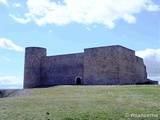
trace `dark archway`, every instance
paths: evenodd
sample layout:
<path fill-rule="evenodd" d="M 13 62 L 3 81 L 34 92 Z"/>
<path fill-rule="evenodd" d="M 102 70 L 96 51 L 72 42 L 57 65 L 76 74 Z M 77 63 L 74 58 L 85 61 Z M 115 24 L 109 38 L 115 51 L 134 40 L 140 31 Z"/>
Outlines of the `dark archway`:
<path fill-rule="evenodd" d="M 79 76 L 76 80 L 76 85 L 82 85 L 82 81 L 80 77 Z"/>

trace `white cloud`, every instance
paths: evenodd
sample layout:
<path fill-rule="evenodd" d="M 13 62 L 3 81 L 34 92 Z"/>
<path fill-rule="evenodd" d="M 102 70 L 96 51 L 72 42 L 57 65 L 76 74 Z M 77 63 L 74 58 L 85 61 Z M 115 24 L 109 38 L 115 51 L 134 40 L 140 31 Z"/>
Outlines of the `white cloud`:
<path fill-rule="evenodd" d="M 9 89 L 13 88 L 11 89 L 18 88 L 23 88 L 23 78 L 22 77 L 12 76 L 0 76 L 0 89 L 5 89 L 9 88 Z"/>
<path fill-rule="evenodd" d="M 1 3 L 8 6 L 7 0 L 0 0 L 0 4 Z"/>
<path fill-rule="evenodd" d="M 149 11 L 155 11 L 160 10 L 160 6 L 155 4 L 151 1 L 149 0 L 148 3 L 148 5 L 145 5 L 145 8 Z"/>
<path fill-rule="evenodd" d="M 123 17 L 126 22 L 131 23 L 135 23 L 136 22 L 136 18 L 134 16 L 126 14 L 124 14 Z"/>
<path fill-rule="evenodd" d="M 25 19 L 21 18 L 18 18 L 11 14 L 8 15 L 18 22 L 24 24 L 30 22 L 32 20 L 29 18 Z"/>
<path fill-rule="evenodd" d="M 142 51 L 138 51 L 137 50 L 136 55 L 144 59 L 144 62 L 147 68 L 148 77 L 153 80 L 158 80 L 160 83 L 160 49 L 147 49 Z"/>
<path fill-rule="evenodd" d="M 97 25 L 91 25 L 93 26 L 88 26 L 85 28 L 89 31 L 93 30 L 93 29 L 97 28 Z"/>
<path fill-rule="evenodd" d="M 18 46 L 11 41 L 11 40 L 4 38 L 0 38 L 0 48 L 4 49 L 8 49 L 18 51 L 23 51 L 23 48 L 19 46 Z"/>
<path fill-rule="evenodd" d="M 18 8 L 23 7 L 20 3 L 13 3 L 13 7 L 14 7 Z"/>
<path fill-rule="evenodd" d="M 10 14 L 11 17 L 15 20 L 21 23 L 26 23 L 32 21 L 36 22 L 37 25 L 54 24 L 59 25 L 63 25 L 68 24 L 72 22 L 75 22 L 88 25 L 93 23 L 102 24 L 112 29 L 115 25 L 115 21 L 119 19 L 123 19 L 128 23 L 135 23 L 136 21 L 135 14 L 140 12 L 143 10 L 152 11 L 156 11 L 160 10 L 160 6 L 159 6 L 152 2 L 152 0 L 63 0 L 63 4 L 59 2 L 57 3 L 53 1 L 47 0 L 39 0 L 39 2 L 36 1 L 38 0 L 29 0 L 26 2 L 29 11 L 24 14 L 24 18 L 18 18 L 15 16 Z"/>
<path fill-rule="evenodd" d="M 10 60 L 10 59 L 4 56 L 2 56 L 3 59 L 9 62 Z"/>

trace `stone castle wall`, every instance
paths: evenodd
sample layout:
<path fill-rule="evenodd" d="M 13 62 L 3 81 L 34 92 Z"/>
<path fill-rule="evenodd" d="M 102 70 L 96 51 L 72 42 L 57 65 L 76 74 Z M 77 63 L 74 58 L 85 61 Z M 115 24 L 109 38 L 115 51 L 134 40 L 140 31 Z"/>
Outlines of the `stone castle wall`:
<path fill-rule="evenodd" d="M 119 54 L 118 59 L 119 57 L 119 84 L 135 84 L 135 61 L 136 63 L 135 59 L 136 55 L 135 57 L 135 53 L 134 51 L 127 48 L 122 47 L 118 47 Z"/>
<path fill-rule="evenodd" d="M 84 80 L 85 78 L 84 84 L 98 85 L 109 84 L 118 84 L 118 77 L 119 71 L 117 67 L 119 66 L 118 52 L 114 49 L 117 49 L 113 47 L 103 47 L 99 48 L 95 48 L 85 49 L 84 51 L 85 55 L 84 60 Z"/>
<path fill-rule="evenodd" d="M 50 56 L 46 56 L 46 48 L 31 47 L 26 49 L 25 57 L 24 88 L 40 87 L 44 87 L 58 85 L 74 85 L 78 84 L 91 85 L 113 85 L 130 84 L 143 83 L 147 82 L 147 77 L 146 68 L 144 64 L 142 59 L 136 56 L 134 51 L 124 47 L 116 45 L 118 46 L 112 46 L 92 48 L 84 49 L 84 53 L 80 53 L 64 55 Z"/>
<path fill-rule="evenodd" d="M 148 81 L 146 81 L 147 77 L 146 67 L 143 63 L 143 59 L 139 57 L 136 56 L 136 60 L 135 69 L 135 82 L 138 83 L 143 83 Z"/>
<path fill-rule="evenodd" d="M 25 66 L 24 71 L 24 88 L 33 88 L 39 86 L 41 78 L 41 58 L 44 56 L 46 56 L 46 50 L 45 48 L 35 47 L 29 47 L 25 49 L 25 63 L 24 68 Z"/>
<path fill-rule="evenodd" d="M 63 55 L 55 56 L 43 57 L 42 60 L 42 75 L 41 73 L 42 81 L 42 85 L 48 86 L 57 85 L 72 85 L 76 84 L 76 80 L 79 76 L 82 80 L 83 78 L 83 59 L 84 55 L 83 53 L 79 53 L 77 54 L 73 54 Z"/>
<path fill-rule="evenodd" d="M 84 80 L 85 78 L 84 84 L 99 85 L 107 84 L 107 85 L 126 84 L 136 84 L 136 82 L 143 83 L 147 81 L 146 76 L 146 71 L 145 67 L 143 63 L 143 59 L 139 58 L 136 56 L 134 51 L 124 47 L 120 46 L 110 46 L 106 47 L 102 47 L 96 48 L 85 49 L 84 54 L 85 54 L 84 59 Z M 139 59 L 139 61 L 136 60 Z"/>

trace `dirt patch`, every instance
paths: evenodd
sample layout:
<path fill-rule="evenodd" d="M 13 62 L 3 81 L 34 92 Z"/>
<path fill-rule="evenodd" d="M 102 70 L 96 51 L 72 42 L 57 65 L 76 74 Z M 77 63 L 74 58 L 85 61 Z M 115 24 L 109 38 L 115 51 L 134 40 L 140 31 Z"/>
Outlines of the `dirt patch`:
<path fill-rule="evenodd" d="M 24 89 L 10 89 L 8 90 L 0 90 L 0 98 L 10 97 L 21 96 L 29 96 L 30 94 L 28 90 Z"/>

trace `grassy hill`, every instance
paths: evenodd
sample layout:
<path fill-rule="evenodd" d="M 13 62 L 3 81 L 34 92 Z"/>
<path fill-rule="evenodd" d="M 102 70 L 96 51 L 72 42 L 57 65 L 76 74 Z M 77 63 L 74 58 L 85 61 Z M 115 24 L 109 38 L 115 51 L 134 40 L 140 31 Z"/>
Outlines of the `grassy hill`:
<path fill-rule="evenodd" d="M 0 98 L 0 120 L 133 120 L 160 120 L 160 85 L 133 85 L 131 86 L 59 86 L 47 88 L 33 89 L 28 89 L 29 95 L 25 96 L 19 96 L 3 98 Z"/>

